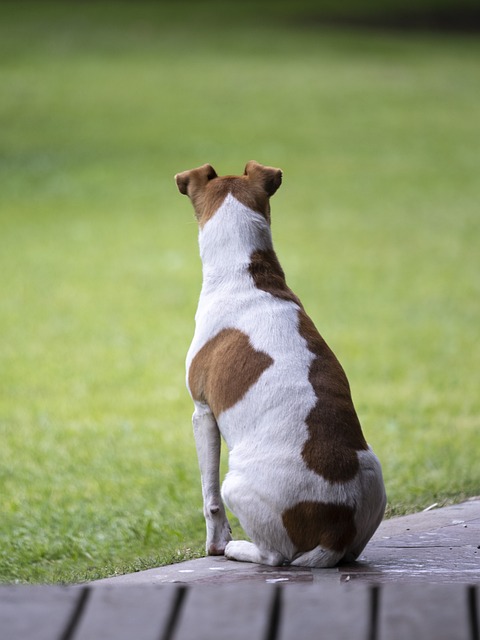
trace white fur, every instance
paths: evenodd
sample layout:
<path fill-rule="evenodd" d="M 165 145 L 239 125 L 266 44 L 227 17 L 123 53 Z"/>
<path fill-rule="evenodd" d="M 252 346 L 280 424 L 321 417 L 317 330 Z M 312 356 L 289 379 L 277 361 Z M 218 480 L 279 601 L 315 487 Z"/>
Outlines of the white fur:
<path fill-rule="evenodd" d="M 298 306 L 292 301 L 280 299 L 256 287 L 248 270 L 252 252 L 272 248 L 270 227 L 264 217 L 228 195 L 221 207 L 199 232 L 200 253 L 203 265 L 203 282 L 196 318 L 195 334 L 187 356 L 187 372 L 194 357 L 203 346 L 223 329 L 235 328 L 247 335 L 254 349 L 268 354 L 274 361 L 238 403 L 219 415 L 216 422 L 208 406 L 195 402 L 194 429 L 202 478 L 205 517 L 207 524 L 207 553 L 222 553 L 231 558 L 274 565 L 288 563 L 310 566 L 333 566 L 347 553 L 356 558 L 377 527 L 383 515 L 385 499 L 380 463 L 371 450 L 358 452 L 360 471 L 348 483 L 331 483 L 305 466 L 301 453 L 309 434 L 305 419 L 318 400 L 308 379 L 309 369 L 314 357 L 298 330 Z M 304 554 L 298 554 L 282 523 L 282 512 L 301 501 L 315 501 L 355 506 L 357 537 L 351 549 L 338 553 L 319 548 Z M 221 432 L 229 450 L 229 470 L 222 487 L 222 499 L 237 517 L 254 544 L 243 541 L 230 542 L 229 527 L 220 495 L 218 473 Z"/>

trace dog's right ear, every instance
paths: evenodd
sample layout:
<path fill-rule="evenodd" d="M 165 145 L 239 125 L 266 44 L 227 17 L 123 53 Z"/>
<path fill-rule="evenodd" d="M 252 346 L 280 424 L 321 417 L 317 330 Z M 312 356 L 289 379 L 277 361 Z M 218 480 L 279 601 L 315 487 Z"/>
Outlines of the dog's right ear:
<path fill-rule="evenodd" d="M 206 164 L 198 168 L 179 173 L 175 175 L 175 180 L 180 193 L 187 195 L 192 199 L 192 198 L 198 190 L 203 188 L 211 179 L 218 177 L 213 167 L 209 164 Z"/>

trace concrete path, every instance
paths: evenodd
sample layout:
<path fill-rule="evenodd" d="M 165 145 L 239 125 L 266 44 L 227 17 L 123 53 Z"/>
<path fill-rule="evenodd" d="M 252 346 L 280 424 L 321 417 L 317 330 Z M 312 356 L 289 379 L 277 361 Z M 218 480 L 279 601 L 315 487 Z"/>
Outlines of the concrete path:
<path fill-rule="evenodd" d="M 94 584 L 131 585 L 172 583 L 207 584 L 248 583 L 335 583 L 357 581 L 380 583 L 393 582 L 473 583 L 480 582 L 480 498 L 475 498 L 460 504 L 387 520 L 383 522 L 357 562 L 332 569 L 311 569 L 292 567 L 275 567 L 230 561 L 222 557 L 208 557 L 126 575 L 99 580 Z"/>

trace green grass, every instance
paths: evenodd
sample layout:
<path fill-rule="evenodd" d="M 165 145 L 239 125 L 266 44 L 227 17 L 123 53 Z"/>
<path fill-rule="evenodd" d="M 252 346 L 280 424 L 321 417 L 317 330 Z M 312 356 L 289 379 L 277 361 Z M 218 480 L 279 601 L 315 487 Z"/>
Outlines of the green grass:
<path fill-rule="evenodd" d="M 446 36 L 368 33 L 306 28 L 279 12 L 276 20 L 249 18 L 248 5 L 230 20 L 194 9 L 179 14 L 178 5 L 81 3 L 21 3 L 2 3 L 0 10 L 0 437 L 0 581 L 74 582 L 202 555 L 204 533 L 200 488 L 190 421 L 192 407 L 184 386 L 184 357 L 190 341 L 201 276 L 192 210 L 175 188 L 172 174 L 210 161 L 220 173 L 240 173 L 249 158 L 284 168 L 284 184 L 272 201 L 274 239 L 289 282 L 346 368 L 366 436 L 383 462 L 391 516 L 480 493 L 478 442 L 480 406 L 478 387 L 480 288 L 479 268 L 480 122 L 478 118 L 480 45 L 475 40 Z"/>

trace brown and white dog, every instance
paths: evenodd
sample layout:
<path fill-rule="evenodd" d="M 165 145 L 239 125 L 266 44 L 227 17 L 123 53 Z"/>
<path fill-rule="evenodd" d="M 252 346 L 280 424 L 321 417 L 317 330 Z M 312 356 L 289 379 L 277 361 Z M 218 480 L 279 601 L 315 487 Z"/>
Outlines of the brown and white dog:
<path fill-rule="evenodd" d="M 299 566 L 326 567 L 357 558 L 383 518 L 386 500 L 380 463 L 365 441 L 351 398 L 349 385 L 344 370 L 313 324 L 298 298 L 288 287 L 272 245 L 269 199 L 281 185 L 282 171 L 250 161 L 241 176 L 218 177 L 211 164 L 175 175 L 178 190 L 191 199 L 199 226 L 199 243 L 203 269 L 203 283 L 196 315 L 195 334 L 187 356 L 187 384 L 195 406 L 193 425 L 200 468 L 207 533 L 207 554 L 223 554 L 230 559 L 275 565 L 290 564 Z M 222 498 L 253 542 L 233 541 Z M 229 449 L 229 468 L 220 493 L 219 465 L 221 435 Z"/>

